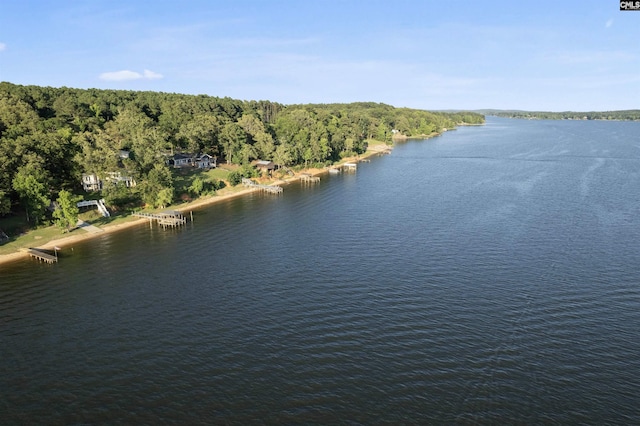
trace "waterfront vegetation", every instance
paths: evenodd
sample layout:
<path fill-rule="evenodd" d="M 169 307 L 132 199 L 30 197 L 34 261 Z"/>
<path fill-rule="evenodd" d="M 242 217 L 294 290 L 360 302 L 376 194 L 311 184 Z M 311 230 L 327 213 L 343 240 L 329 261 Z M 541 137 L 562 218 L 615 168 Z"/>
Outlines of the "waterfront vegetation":
<path fill-rule="evenodd" d="M 640 110 L 597 111 L 583 112 L 568 111 L 560 112 L 538 111 L 502 110 L 483 110 L 478 112 L 483 114 L 509 118 L 534 119 L 569 120 L 614 120 L 635 121 L 640 120 Z"/>
<path fill-rule="evenodd" d="M 229 193 L 241 177 L 261 178 L 260 173 L 252 164 L 255 160 L 271 160 L 279 170 L 269 178 L 278 178 L 286 170 L 329 166 L 346 158 L 363 154 L 370 143 L 392 143 L 392 136 L 416 137 L 436 134 L 459 125 L 484 123 L 484 116 L 477 113 L 433 112 L 395 107 L 377 103 L 286 105 L 268 101 L 247 101 L 201 95 L 188 95 L 152 92 L 23 86 L 2 82 L 0 86 L 0 228 L 13 238 L 28 231 L 30 237 L 46 238 L 45 233 L 67 231 L 87 212 L 74 212 L 72 200 L 104 198 L 109 208 L 118 216 L 142 209 L 157 209 L 225 191 Z M 222 167 L 202 170 L 190 167 L 181 169 L 170 167 L 169 161 L 175 153 L 210 156 Z M 88 193 L 82 187 L 83 174 L 96 176 L 102 184 L 102 190 Z M 63 208 L 56 214 L 51 201 Z M 53 232 L 49 229 L 53 222 L 59 225 Z"/>

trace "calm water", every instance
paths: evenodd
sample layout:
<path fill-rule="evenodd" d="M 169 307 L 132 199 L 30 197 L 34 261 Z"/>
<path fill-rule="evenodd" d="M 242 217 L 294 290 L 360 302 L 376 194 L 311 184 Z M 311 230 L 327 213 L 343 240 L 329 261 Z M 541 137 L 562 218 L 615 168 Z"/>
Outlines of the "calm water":
<path fill-rule="evenodd" d="M 0 268 L 0 424 L 109 424 L 314 423 L 376 424 L 381 423 L 623 423 L 640 423 L 640 123 L 505 120 L 490 117 L 484 127 L 461 128 L 436 139 L 399 144 L 392 154 L 361 164 L 356 174 L 325 175 L 318 186 L 291 184 L 282 196 L 252 195 L 194 212 L 194 223 L 173 232 L 143 226 L 64 249 L 60 264 L 49 266 L 29 260 Z"/>

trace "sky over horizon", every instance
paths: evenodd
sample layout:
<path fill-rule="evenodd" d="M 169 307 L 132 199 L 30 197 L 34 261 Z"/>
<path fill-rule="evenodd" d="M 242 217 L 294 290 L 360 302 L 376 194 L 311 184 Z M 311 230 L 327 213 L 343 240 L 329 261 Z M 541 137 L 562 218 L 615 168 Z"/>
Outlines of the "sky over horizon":
<path fill-rule="evenodd" d="M 557 111 L 602 111 L 640 108 L 640 12 L 619 11 L 619 0 L 527 1 L 356 0 L 280 1 L 276 0 L 98 1 L 0 0 L 0 80 L 22 85 L 156 91 L 217 96 L 248 100 L 269 100 L 285 104 L 306 103 L 343 103 L 367 101 L 428 110 L 457 109 L 511 109 Z"/>

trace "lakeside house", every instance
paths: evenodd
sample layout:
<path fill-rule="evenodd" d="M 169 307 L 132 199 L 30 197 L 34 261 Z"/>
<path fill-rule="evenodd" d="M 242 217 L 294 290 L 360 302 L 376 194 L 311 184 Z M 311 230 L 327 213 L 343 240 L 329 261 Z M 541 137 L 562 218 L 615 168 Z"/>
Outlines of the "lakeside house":
<path fill-rule="evenodd" d="M 272 171 L 276 169 L 275 163 L 271 161 L 263 160 L 257 160 L 252 163 L 260 172 L 270 175 L 272 174 Z"/>
<path fill-rule="evenodd" d="M 120 172 L 109 172 L 105 180 L 117 183 L 117 184 L 121 183 L 128 187 L 135 187 L 137 183 L 133 177 L 124 175 Z"/>
<path fill-rule="evenodd" d="M 193 156 L 189 154 L 178 153 L 173 155 L 168 161 L 168 165 L 172 166 L 175 168 L 190 167 L 193 160 Z"/>
<path fill-rule="evenodd" d="M 208 154 L 200 154 L 198 155 L 186 153 L 176 153 L 171 156 L 167 161 L 168 165 L 174 168 L 182 168 L 193 167 L 201 169 L 205 169 L 214 168 L 217 166 L 216 162 L 216 158 Z"/>
<path fill-rule="evenodd" d="M 89 174 L 82 174 L 82 184 L 84 191 L 89 192 L 93 192 L 98 191 L 102 189 L 102 183 L 96 174 L 93 173 Z"/>
<path fill-rule="evenodd" d="M 116 172 L 108 172 L 103 180 L 99 178 L 97 174 L 93 173 L 88 173 L 82 174 L 82 185 L 85 192 L 93 192 L 102 190 L 104 181 L 113 182 L 117 184 L 124 184 L 127 188 L 135 187 L 137 183 L 133 177 L 124 175 L 120 171 Z"/>
<path fill-rule="evenodd" d="M 215 169 L 216 165 L 215 162 L 216 162 L 215 158 L 214 158 L 208 154 L 203 154 L 201 155 L 195 159 L 194 163 L 196 168 L 207 169 L 214 167 Z"/>

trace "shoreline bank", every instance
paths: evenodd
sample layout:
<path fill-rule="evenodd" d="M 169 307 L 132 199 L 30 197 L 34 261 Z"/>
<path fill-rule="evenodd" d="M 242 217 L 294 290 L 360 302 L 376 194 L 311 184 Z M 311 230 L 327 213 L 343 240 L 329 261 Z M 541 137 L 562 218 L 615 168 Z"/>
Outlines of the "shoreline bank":
<path fill-rule="evenodd" d="M 63 250 L 72 244 L 92 239 L 99 238 L 100 236 L 121 231 L 136 226 L 148 223 L 148 219 L 142 218 L 133 218 L 129 221 L 100 227 L 100 232 L 87 232 L 80 229 L 74 231 L 83 233 L 56 238 L 40 244 L 34 245 L 33 248 L 45 250 L 53 250 L 56 246 Z M 208 206 L 220 202 L 243 196 L 260 190 L 253 188 L 246 188 L 235 192 L 219 195 L 210 196 L 182 204 L 169 206 L 168 209 L 181 212 L 182 213 Z M 305 169 L 295 175 L 288 178 L 274 180 L 269 184 L 276 185 L 287 184 L 301 180 L 301 174 L 305 173 L 316 176 L 329 172 L 327 168 L 317 169 L 312 168 L 310 169 Z M 351 157 L 343 159 L 339 164 L 356 161 L 375 155 L 379 154 L 394 147 L 384 144 L 370 146 L 366 152 L 358 157 Z M 3 265 L 23 260 L 29 257 L 27 250 L 23 248 L 11 253 L 0 255 L 0 268 Z"/>

